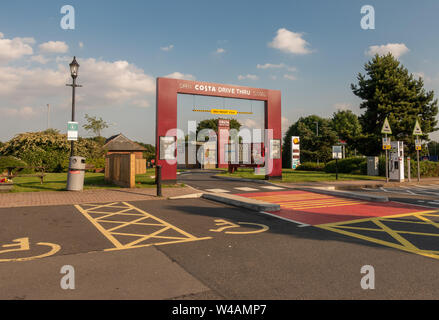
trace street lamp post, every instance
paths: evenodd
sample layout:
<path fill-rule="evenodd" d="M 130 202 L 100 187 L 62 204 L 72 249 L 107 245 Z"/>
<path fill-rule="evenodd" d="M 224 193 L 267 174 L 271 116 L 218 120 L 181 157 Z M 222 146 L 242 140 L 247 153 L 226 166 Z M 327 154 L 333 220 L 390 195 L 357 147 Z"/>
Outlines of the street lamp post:
<path fill-rule="evenodd" d="M 75 120 L 75 91 L 76 87 L 82 87 L 81 85 L 77 85 L 76 83 L 76 79 L 78 75 L 79 66 L 80 66 L 76 60 L 76 57 L 74 57 L 72 62 L 69 64 L 72 80 L 73 78 L 73 83 L 71 84 L 67 84 L 67 86 L 71 86 L 72 88 L 72 117 L 71 121 L 74 122 Z M 71 150 L 70 157 L 74 156 L 74 142 L 72 139 L 71 144 Z"/>
<path fill-rule="evenodd" d="M 319 134 L 318 133 L 318 125 L 319 125 L 318 121 L 313 122 L 316 124 L 316 138 L 317 138 Z M 319 165 L 319 159 L 317 154 L 317 165 Z"/>

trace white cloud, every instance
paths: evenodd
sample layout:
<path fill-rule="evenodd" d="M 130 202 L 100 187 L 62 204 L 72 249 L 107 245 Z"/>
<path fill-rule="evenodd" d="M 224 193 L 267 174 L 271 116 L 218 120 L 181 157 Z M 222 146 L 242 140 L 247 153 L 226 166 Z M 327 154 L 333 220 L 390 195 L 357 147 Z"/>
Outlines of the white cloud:
<path fill-rule="evenodd" d="M 251 119 L 247 118 L 241 123 L 246 127 L 251 128 L 258 128 L 257 122 Z"/>
<path fill-rule="evenodd" d="M 389 53 L 393 53 L 391 54 L 396 58 L 398 58 L 409 51 L 408 47 L 403 43 L 389 43 L 385 45 L 378 45 L 370 46 L 368 50 L 366 51 L 366 55 L 370 56 L 374 56 L 376 54 L 381 55 L 385 55 Z"/>
<path fill-rule="evenodd" d="M 281 63 L 282 64 L 275 64 L 267 63 L 263 65 L 259 64 L 257 64 L 257 68 L 260 69 L 273 69 L 284 68 L 286 67 L 285 64 Z"/>
<path fill-rule="evenodd" d="M 288 80 L 297 80 L 297 79 L 294 75 L 288 74 L 284 74 L 284 78 Z"/>
<path fill-rule="evenodd" d="M 36 114 L 32 107 L 22 107 L 17 109 L 11 108 L 6 108 L 2 109 L 2 113 L 7 116 L 14 117 L 30 117 Z"/>
<path fill-rule="evenodd" d="M 185 74 L 178 72 L 174 72 L 170 74 L 165 76 L 167 78 L 179 79 L 184 80 L 195 80 L 195 76 L 194 76 L 190 74 Z"/>
<path fill-rule="evenodd" d="M 286 53 L 297 54 L 308 54 L 312 52 L 308 47 L 309 43 L 302 38 L 303 34 L 290 31 L 284 28 L 277 29 L 277 34 L 273 40 L 268 45 L 268 46 L 279 50 Z"/>
<path fill-rule="evenodd" d="M 164 47 L 159 48 L 163 51 L 169 51 L 173 49 L 174 47 L 174 46 L 172 43 L 171 45 Z"/>
<path fill-rule="evenodd" d="M 46 64 L 51 60 L 47 58 L 42 55 L 34 55 L 36 56 L 31 56 L 30 60 L 34 62 L 37 62 L 41 64 Z"/>
<path fill-rule="evenodd" d="M 245 75 L 240 75 L 238 76 L 238 80 L 242 80 L 246 79 L 253 80 L 258 80 L 259 78 L 258 76 L 251 74 L 246 74 L 248 75 L 243 76 Z"/>
<path fill-rule="evenodd" d="M 49 41 L 39 45 L 39 50 L 40 48 L 41 52 L 54 53 L 65 53 L 67 52 L 69 47 L 68 46 L 65 42 L 61 41 Z"/>
<path fill-rule="evenodd" d="M 426 73 L 422 72 L 413 72 L 413 76 L 416 78 L 422 78 L 424 82 L 425 83 L 430 84 L 432 82 L 432 78 L 424 74 Z"/>
<path fill-rule="evenodd" d="M 226 50 L 223 48 L 218 48 L 216 51 L 217 54 L 220 54 L 225 53 Z"/>
<path fill-rule="evenodd" d="M 77 89 L 78 108 L 118 106 L 116 107 L 132 106 L 145 107 L 150 106 L 150 100 L 155 96 L 155 79 L 134 65 L 126 61 L 118 61 L 110 62 L 92 58 L 84 59 L 77 58 L 80 65 L 78 81 L 83 87 Z M 27 67 L 0 67 L 0 108 L 0 113 L 11 108 L 19 109 L 23 106 L 36 107 L 46 104 L 49 96 L 53 104 L 62 107 L 70 107 L 71 94 L 65 84 L 71 82 L 70 73 L 68 69 L 68 63 L 64 62 L 58 64 L 57 68 Z M 15 112 L 8 110 L 9 114 Z M 25 109 L 20 113 L 26 113 Z"/>
<path fill-rule="evenodd" d="M 33 55 L 33 50 L 32 46 L 36 41 L 32 38 L 22 38 L 18 37 L 11 39 L 4 39 L 4 34 L 0 32 L 0 62 L 6 62 L 14 60 L 19 59 L 26 55 Z"/>
<path fill-rule="evenodd" d="M 78 44 L 79 48 L 83 48 L 84 46 L 84 44 L 81 40 Z"/>
<path fill-rule="evenodd" d="M 348 110 L 352 110 L 352 107 L 350 103 L 336 103 L 335 105 L 334 103 L 334 108 L 337 110 L 343 111 Z"/>

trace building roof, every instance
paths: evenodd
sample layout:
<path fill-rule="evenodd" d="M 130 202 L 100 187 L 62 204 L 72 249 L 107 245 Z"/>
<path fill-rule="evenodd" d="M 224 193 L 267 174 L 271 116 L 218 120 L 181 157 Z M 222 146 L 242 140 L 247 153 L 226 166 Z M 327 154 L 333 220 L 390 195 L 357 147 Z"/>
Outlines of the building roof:
<path fill-rule="evenodd" d="M 106 140 L 106 141 L 103 147 L 107 150 L 110 151 L 146 151 L 146 148 L 145 148 L 139 144 L 131 140 L 126 137 L 121 133 L 120 134 L 112 136 Z"/>

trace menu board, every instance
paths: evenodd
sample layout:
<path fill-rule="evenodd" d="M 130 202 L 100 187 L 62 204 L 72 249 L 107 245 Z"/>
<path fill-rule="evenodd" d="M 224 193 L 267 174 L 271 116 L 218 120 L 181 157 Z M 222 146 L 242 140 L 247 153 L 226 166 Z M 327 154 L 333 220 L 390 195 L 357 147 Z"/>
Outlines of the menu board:
<path fill-rule="evenodd" d="M 276 139 L 272 140 L 270 140 L 270 158 L 273 159 L 280 159 L 281 157 L 281 147 L 280 140 Z"/>
<path fill-rule="evenodd" d="M 160 138 L 160 147 L 159 145 L 160 151 L 160 160 L 174 160 L 176 159 L 175 152 L 175 137 L 173 136 L 163 136 L 161 137 Z"/>

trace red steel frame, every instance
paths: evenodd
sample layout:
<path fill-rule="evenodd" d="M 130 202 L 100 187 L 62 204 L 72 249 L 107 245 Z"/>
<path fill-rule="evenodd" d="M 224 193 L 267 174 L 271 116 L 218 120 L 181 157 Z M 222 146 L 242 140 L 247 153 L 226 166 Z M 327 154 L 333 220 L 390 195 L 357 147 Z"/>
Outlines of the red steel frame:
<path fill-rule="evenodd" d="M 177 94 L 188 94 L 210 96 L 233 98 L 256 100 L 265 101 L 265 129 L 273 129 L 273 137 L 270 139 L 279 140 L 282 144 L 281 125 L 281 92 L 278 90 L 260 89 L 240 86 L 194 81 L 163 78 L 157 78 L 156 95 L 156 165 L 162 165 L 162 181 L 170 183 L 177 181 L 177 161 L 172 161 L 160 160 L 160 137 L 168 135 L 176 137 L 177 119 Z M 282 158 L 278 159 L 272 159 L 272 169 L 270 173 L 266 175 L 266 179 L 278 179 L 282 177 Z M 265 155 L 269 157 L 268 144 L 265 147 Z"/>

